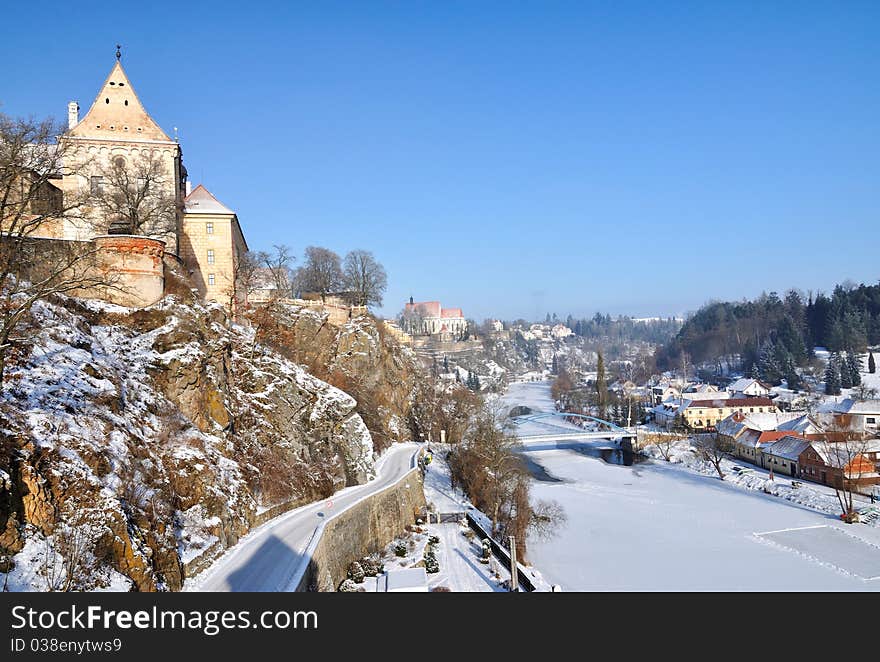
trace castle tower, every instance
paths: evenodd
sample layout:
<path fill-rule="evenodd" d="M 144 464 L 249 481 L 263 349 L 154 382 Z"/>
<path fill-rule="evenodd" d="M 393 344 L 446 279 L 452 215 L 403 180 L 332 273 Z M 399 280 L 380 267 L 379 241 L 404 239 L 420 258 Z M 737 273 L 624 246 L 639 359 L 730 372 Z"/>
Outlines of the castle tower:
<path fill-rule="evenodd" d="M 66 157 L 65 168 L 66 173 L 61 186 L 66 190 L 84 192 L 101 190 L 106 174 L 115 163 L 133 166 L 151 157 L 160 164 L 161 177 L 157 182 L 164 194 L 174 197 L 178 209 L 182 209 L 185 193 L 186 171 L 182 163 L 182 152 L 179 144 L 165 133 L 146 111 L 121 64 L 121 55 L 117 49 L 117 59 L 89 110 L 82 119 L 78 119 L 78 106 L 72 101 L 68 108 L 69 133 L 62 139 L 70 142 L 70 156 Z M 85 240 L 108 232 L 112 219 L 104 219 L 96 209 L 86 209 L 85 221 L 77 225 L 71 222 L 64 227 L 64 238 Z M 179 212 L 175 221 L 175 228 L 159 238 L 166 242 L 166 251 L 177 254 L 181 219 Z"/>

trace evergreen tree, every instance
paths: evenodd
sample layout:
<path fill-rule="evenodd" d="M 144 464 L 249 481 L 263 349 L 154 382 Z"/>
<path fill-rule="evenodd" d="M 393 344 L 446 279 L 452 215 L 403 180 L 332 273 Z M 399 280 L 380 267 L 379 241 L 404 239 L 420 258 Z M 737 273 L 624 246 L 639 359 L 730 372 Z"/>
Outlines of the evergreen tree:
<path fill-rule="evenodd" d="M 849 372 L 851 384 L 854 388 L 861 384 L 860 367 L 860 362 L 855 351 L 848 351 L 847 356 L 845 369 Z"/>
<path fill-rule="evenodd" d="M 838 357 L 838 366 L 840 377 L 840 388 L 851 388 L 854 386 L 852 372 L 850 368 L 849 359 L 851 352 L 847 352 L 846 357 Z"/>
<path fill-rule="evenodd" d="M 608 400 L 608 396 L 603 355 L 598 351 L 598 353 L 596 387 L 597 397 L 597 401 L 601 414 L 604 414 Z"/>
<path fill-rule="evenodd" d="M 444 373 L 448 373 L 450 372 L 448 360 L 448 356 L 444 354 L 443 365 Z"/>
<path fill-rule="evenodd" d="M 832 353 L 826 366 L 824 377 L 825 381 L 825 393 L 828 395 L 839 395 L 841 392 L 841 387 L 839 358 L 836 353 Z"/>
<path fill-rule="evenodd" d="M 558 370 L 559 370 L 557 354 L 554 353 L 553 357 L 552 362 L 551 374 L 556 375 L 558 374 Z"/>
<path fill-rule="evenodd" d="M 792 390 L 800 390 L 803 386 L 803 381 L 797 371 L 793 361 L 790 361 L 787 367 L 785 378 L 788 388 Z"/>
<path fill-rule="evenodd" d="M 876 366 L 874 357 L 873 353 L 869 353 L 868 362 L 868 372 L 872 374 L 876 373 Z"/>

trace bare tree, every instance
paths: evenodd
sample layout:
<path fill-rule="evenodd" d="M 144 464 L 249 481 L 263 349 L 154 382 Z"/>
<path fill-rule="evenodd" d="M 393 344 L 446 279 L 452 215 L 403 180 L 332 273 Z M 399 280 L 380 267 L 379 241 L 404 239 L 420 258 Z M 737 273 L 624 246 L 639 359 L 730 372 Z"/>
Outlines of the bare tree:
<path fill-rule="evenodd" d="M 166 172 L 160 159 L 151 151 L 145 151 L 139 156 L 130 160 L 120 156 L 114 157 L 111 164 L 97 179 L 93 178 L 90 188 L 92 204 L 100 213 L 103 222 L 109 221 L 109 233 L 114 234 L 130 234 L 161 238 L 176 232 L 181 202 L 175 192 L 174 176 Z"/>
<path fill-rule="evenodd" d="M 95 268 L 96 250 L 93 246 L 71 242 L 55 242 L 49 251 L 49 242 L 37 238 L 67 224 L 81 226 L 84 222 L 84 209 L 88 201 L 86 194 L 74 190 L 63 192 L 57 184 L 63 171 L 70 177 L 78 174 L 69 155 L 69 142 L 57 139 L 64 131 L 51 120 L 19 119 L 0 114 L 0 263 L 0 389 L 3 385 L 10 350 L 16 346 L 24 346 L 28 340 L 22 328 L 35 301 L 56 294 L 71 294 L 91 288 L 114 287 L 115 277 Z"/>
<path fill-rule="evenodd" d="M 558 502 L 554 501 L 539 500 L 532 508 L 531 517 L 529 523 L 529 532 L 541 540 L 549 540 L 553 538 L 557 532 L 567 521 L 567 517 L 563 508 Z"/>
<path fill-rule="evenodd" d="M 411 307 L 406 307 L 400 314 L 398 318 L 398 323 L 402 329 L 411 335 L 417 335 L 426 333 L 425 324 L 425 320 L 428 316 L 426 307 L 422 304 Z"/>
<path fill-rule="evenodd" d="M 387 275 L 383 266 L 376 260 L 371 252 L 359 249 L 348 252 L 344 260 L 344 286 L 354 297 L 353 304 L 363 306 L 374 305 L 381 306 L 383 295 L 387 287 Z"/>
<path fill-rule="evenodd" d="M 344 279 L 339 256 L 335 252 L 323 247 L 310 246 L 305 249 L 305 264 L 297 270 L 297 286 L 304 292 L 311 292 L 320 294 L 322 301 L 326 301 L 326 295 L 339 290 L 342 286 Z"/>
<path fill-rule="evenodd" d="M 237 311 L 242 303 L 247 303 L 251 295 L 260 288 L 261 284 L 260 272 L 262 265 L 257 254 L 247 251 L 238 255 L 234 261 L 232 275 L 224 276 L 227 282 L 230 310 Z"/>
<path fill-rule="evenodd" d="M 726 437 L 716 434 L 700 434 L 694 442 L 694 446 L 700 458 L 710 463 L 714 468 L 718 474 L 720 479 L 723 480 L 725 475 L 722 469 L 722 462 L 731 455 L 734 449 L 733 444 Z"/>
<path fill-rule="evenodd" d="M 52 534 L 45 538 L 40 570 L 46 590 L 50 592 L 59 591 L 68 592 L 85 588 L 84 576 L 95 562 L 93 551 L 95 546 L 105 529 L 101 511 L 94 508 L 85 508 L 74 505 L 71 500 L 67 500 L 60 509 L 56 509 L 53 521 Z"/>
<path fill-rule="evenodd" d="M 835 426 L 824 431 L 824 439 L 813 443 L 812 448 L 821 458 L 823 462 L 838 475 L 831 481 L 842 512 L 841 516 L 847 522 L 858 522 L 858 517 L 855 505 L 855 497 L 864 478 L 877 472 L 876 466 L 870 458 L 872 453 L 876 451 L 876 440 L 869 440 L 860 432 L 840 426 Z"/>
<path fill-rule="evenodd" d="M 292 294 L 293 286 L 293 279 L 291 266 L 295 259 L 291 247 L 283 245 L 274 245 L 271 252 L 261 252 L 257 254 L 256 260 L 264 265 L 273 291 L 273 298 L 286 298 Z"/>

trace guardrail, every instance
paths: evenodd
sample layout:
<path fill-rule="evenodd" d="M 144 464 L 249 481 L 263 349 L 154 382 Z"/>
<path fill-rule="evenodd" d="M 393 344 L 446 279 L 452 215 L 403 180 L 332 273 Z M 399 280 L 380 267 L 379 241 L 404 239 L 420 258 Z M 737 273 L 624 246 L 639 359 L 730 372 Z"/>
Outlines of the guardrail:
<path fill-rule="evenodd" d="M 492 551 L 496 555 L 503 566 L 510 572 L 512 564 L 510 555 L 508 551 L 487 532 L 483 528 L 472 516 L 469 512 L 466 516 L 469 527 L 483 537 L 489 540 Z M 517 563 L 518 569 L 518 586 L 528 592 L 533 592 L 536 590 L 534 585 L 528 576 L 527 571 L 521 564 Z"/>

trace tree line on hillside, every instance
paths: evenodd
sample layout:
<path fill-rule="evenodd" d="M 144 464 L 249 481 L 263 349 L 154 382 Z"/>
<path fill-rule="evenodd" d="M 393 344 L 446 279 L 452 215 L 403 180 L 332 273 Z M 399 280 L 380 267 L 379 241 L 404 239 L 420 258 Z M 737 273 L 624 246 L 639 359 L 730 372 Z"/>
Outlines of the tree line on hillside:
<path fill-rule="evenodd" d="M 555 313 L 548 313 L 542 323 L 548 325 L 563 324 L 573 331 L 575 335 L 591 340 L 602 339 L 610 343 L 643 342 L 656 345 L 667 342 L 682 326 L 682 321 L 674 318 L 638 319 L 627 316 L 619 316 L 613 319 L 610 315 L 597 312 L 592 318 L 576 318 L 570 314 L 565 318 L 561 318 Z M 513 324 L 528 328 L 531 323 L 523 319 L 516 319 Z"/>
<path fill-rule="evenodd" d="M 837 285 L 830 296 L 821 293 L 804 295 L 796 290 L 789 290 L 782 299 L 774 292 L 740 302 L 709 302 L 689 317 L 675 337 L 656 351 L 657 368 L 664 370 L 679 368 L 684 364 L 713 364 L 720 375 L 725 364 L 777 385 L 783 379 L 799 382 L 796 368 L 808 365 L 814 357 L 813 347 L 823 346 L 836 353 L 854 354 L 865 351 L 868 346 L 880 343 L 880 285 L 863 285 Z"/>
<path fill-rule="evenodd" d="M 352 305 L 380 305 L 387 286 L 387 274 L 382 264 L 378 262 L 370 251 L 359 249 L 349 251 L 343 259 L 332 250 L 323 247 L 309 246 L 305 249 L 301 267 L 293 268 L 296 258 L 291 248 L 285 245 L 274 245 L 272 250 L 245 254 L 237 268 L 236 278 L 248 292 L 269 288 L 278 298 L 295 297 L 310 293 L 320 295 L 323 301 L 330 294 L 340 294 Z"/>

